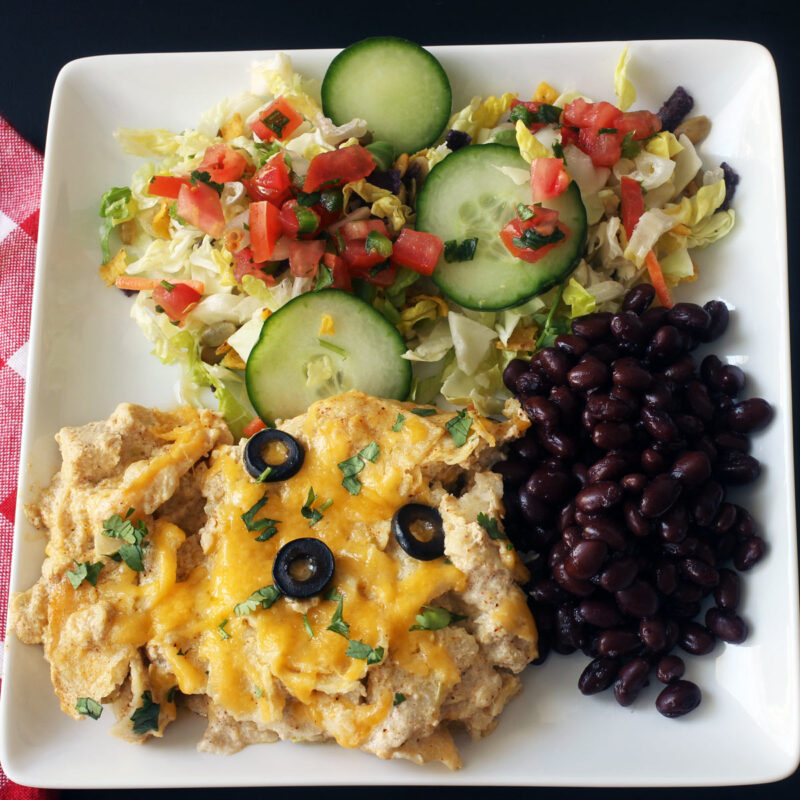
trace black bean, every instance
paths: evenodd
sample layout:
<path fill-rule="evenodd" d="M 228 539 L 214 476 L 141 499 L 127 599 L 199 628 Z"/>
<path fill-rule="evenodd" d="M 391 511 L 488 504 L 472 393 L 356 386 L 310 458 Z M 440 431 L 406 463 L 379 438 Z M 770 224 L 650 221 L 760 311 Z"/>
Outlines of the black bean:
<path fill-rule="evenodd" d="M 681 626 L 681 630 L 680 637 L 678 642 L 682 649 L 694 655 L 704 655 L 712 651 L 715 645 L 715 638 L 713 634 L 698 623 L 691 621 L 686 621 Z"/>
<path fill-rule="evenodd" d="M 615 339 L 621 344 L 629 345 L 636 349 L 642 349 L 646 346 L 649 336 L 639 317 L 630 311 L 613 315 L 610 325 L 611 332 Z"/>
<path fill-rule="evenodd" d="M 740 644 L 747 638 L 748 632 L 747 626 L 743 619 L 732 610 L 711 607 L 707 610 L 705 618 L 707 627 L 719 638 L 729 643 Z"/>
<path fill-rule="evenodd" d="M 711 463 L 707 453 L 700 451 L 688 451 L 678 457 L 673 464 L 671 475 L 686 487 L 696 487 L 701 485 L 711 477 Z"/>
<path fill-rule="evenodd" d="M 503 381 L 508 390 L 514 393 L 518 393 L 517 381 L 523 374 L 527 373 L 529 366 L 527 362 L 518 358 L 510 360 L 503 373 Z"/>
<path fill-rule="evenodd" d="M 579 358 L 585 354 L 589 347 L 589 343 L 584 337 L 571 334 L 564 334 L 559 336 L 555 340 L 555 346 L 564 352 L 574 357 Z"/>
<path fill-rule="evenodd" d="M 741 506 L 735 505 L 737 513 L 736 531 L 737 535 L 743 538 L 748 538 L 754 536 L 757 531 L 755 521 L 749 512 Z"/>
<path fill-rule="evenodd" d="M 703 527 L 707 527 L 711 525 L 715 517 L 724 498 L 724 491 L 722 486 L 718 482 L 711 480 L 702 487 L 695 496 L 690 506 L 690 513 L 697 524 Z"/>
<path fill-rule="evenodd" d="M 527 396 L 522 402 L 523 409 L 534 424 L 544 427 L 552 427 L 558 424 L 559 420 L 559 412 L 556 406 L 547 399 L 541 396 Z"/>
<path fill-rule="evenodd" d="M 664 325 L 653 334 L 646 351 L 648 358 L 655 362 L 660 364 L 669 362 L 675 359 L 680 354 L 683 347 L 683 340 L 677 328 L 671 325 Z"/>
<path fill-rule="evenodd" d="M 714 595 L 715 601 L 720 608 L 727 610 L 733 611 L 738 608 L 740 597 L 740 580 L 738 575 L 735 571 L 725 568 L 719 569 L 719 582 L 714 590 Z"/>
<path fill-rule="evenodd" d="M 726 422 L 733 431 L 741 433 L 748 433 L 762 429 L 768 425 L 773 416 L 772 406 L 766 401 L 761 398 L 751 398 L 734 406 L 726 416 Z"/>
<path fill-rule="evenodd" d="M 520 510 L 523 517 L 527 522 L 533 525 L 544 525 L 548 523 L 552 517 L 552 508 L 545 502 L 541 499 L 537 497 L 528 490 L 527 486 L 523 486 L 519 491 L 518 497 Z"/>
<path fill-rule="evenodd" d="M 700 601 L 703 596 L 703 589 L 699 585 L 692 583 L 683 581 L 678 583 L 677 587 L 671 596 L 671 599 L 681 602 L 688 603 L 695 603 Z"/>
<path fill-rule="evenodd" d="M 526 490 L 535 497 L 551 505 L 563 505 L 572 494 L 574 483 L 572 476 L 562 470 L 552 470 L 541 467 L 531 473 L 526 485 Z"/>
<path fill-rule="evenodd" d="M 762 559 L 766 552 L 766 544 L 763 539 L 757 536 L 753 536 L 746 539 L 737 546 L 734 552 L 733 563 L 737 570 L 741 571 L 745 571 L 751 568 Z"/>
<path fill-rule="evenodd" d="M 492 467 L 492 471 L 502 476 L 504 483 L 510 487 L 514 487 L 518 486 L 525 481 L 530 473 L 530 466 L 516 459 L 511 459 L 498 462 Z"/>
<path fill-rule="evenodd" d="M 678 584 L 677 573 L 677 566 L 674 562 L 665 560 L 658 563 L 655 569 L 656 585 L 659 591 L 665 595 L 671 595 L 676 589 Z"/>
<path fill-rule="evenodd" d="M 619 399 L 603 393 L 597 392 L 593 392 L 589 397 L 587 401 L 587 408 L 592 415 L 599 421 L 623 421 L 627 419 L 631 416 L 633 410 L 629 404 Z"/>
<path fill-rule="evenodd" d="M 653 481 L 643 492 L 639 507 L 640 513 L 647 518 L 655 518 L 667 512 L 677 500 L 681 492 L 681 484 L 673 477 L 666 475 L 658 475 Z"/>
<path fill-rule="evenodd" d="M 699 558 L 684 558 L 680 563 L 681 572 L 694 583 L 701 587 L 715 587 L 719 582 L 719 573 L 714 567 Z"/>
<path fill-rule="evenodd" d="M 545 394 L 550 390 L 550 382 L 540 373 L 529 370 L 518 377 L 516 384 L 516 392 L 523 404 L 526 396 Z"/>
<path fill-rule="evenodd" d="M 652 652 L 659 652 L 663 651 L 667 643 L 665 623 L 659 619 L 641 619 L 639 626 L 639 636 L 645 646 Z"/>
<path fill-rule="evenodd" d="M 667 655 L 660 659 L 657 666 L 656 676 L 659 681 L 665 684 L 671 684 L 681 679 L 685 672 L 685 663 L 679 656 L 671 655 Z"/>
<path fill-rule="evenodd" d="M 534 602 L 538 604 L 555 605 L 565 601 L 568 597 L 568 593 L 551 578 L 545 578 L 534 583 L 530 588 L 529 593 Z"/>
<path fill-rule="evenodd" d="M 700 375 L 703 381 L 712 389 L 718 389 L 718 374 L 723 364 L 716 355 L 710 354 L 703 359 L 700 366 Z"/>
<path fill-rule="evenodd" d="M 608 548 L 603 541 L 582 541 L 576 545 L 564 563 L 565 570 L 571 577 L 585 580 L 590 578 L 597 573 L 606 557 Z"/>
<path fill-rule="evenodd" d="M 717 382 L 721 391 L 732 397 L 737 396 L 744 388 L 746 381 L 745 373 L 736 365 L 728 364 L 721 367 L 717 376 Z"/>
<path fill-rule="evenodd" d="M 565 529 L 562 533 L 562 540 L 567 547 L 571 550 L 579 544 L 583 539 L 580 526 L 574 525 Z"/>
<path fill-rule="evenodd" d="M 612 381 L 617 385 L 622 386 L 636 392 L 641 392 L 648 388 L 652 381 L 652 377 L 649 371 L 645 369 L 637 359 L 630 357 L 625 357 L 613 362 Z"/>
<path fill-rule="evenodd" d="M 730 431 L 720 431 L 714 435 L 714 442 L 716 446 L 722 449 L 733 450 L 746 453 L 750 451 L 750 441 L 748 437 L 744 435 Z"/>
<path fill-rule="evenodd" d="M 609 378 L 609 370 L 607 365 L 591 354 L 586 354 L 568 373 L 568 383 L 573 390 L 587 392 L 605 385 Z"/>
<path fill-rule="evenodd" d="M 609 564 L 600 575 L 599 582 L 601 587 L 610 592 L 615 592 L 625 588 L 633 582 L 638 572 L 638 566 L 634 558 L 628 557 L 624 557 Z"/>
<path fill-rule="evenodd" d="M 563 532 L 567 528 L 575 524 L 575 507 L 574 502 L 570 502 L 562 507 L 558 513 L 557 526 L 559 532 Z"/>
<path fill-rule="evenodd" d="M 572 425 L 580 417 L 580 408 L 578 399 L 572 391 L 566 386 L 555 386 L 550 391 L 549 398 L 552 404 L 558 408 L 560 415 L 562 424 L 566 426 Z"/>
<path fill-rule="evenodd" d="M 612 508 L 622 500 L 623 492 L 620 484 L 610 481 L 601 481 L 591 484 L 579 492 L 576 497 L 576 507 L 588 514 L 597 514 Z"/>
<path fill-rule="evenodd" d="M 623 514 L 627 529 L 637 537 L 645 537 L 649 535 L 651 531 L 650 522 L 642 516 L 636 504 L 630 501 L 625 501 L 623 508 Z"/>
<path fill-rule="evenodd" d="M 655 439 L 662 442 L 670 442 L 675 440 L 678 436 L 678 429 L 672 418 L 665 412 L 647 407 L 643 407 L 640 412 L 640 417 L 645 430 Z"/>
<path fill-rule="evenodd" d="M 641 642 L 636 632 L 627 629 L 620 628 L 603 631 L 597 638 L 597 647 L 598 653 L 604 656 L 615 657 L 627 655 L 636 651 L 641 647 Z"/>
<path fill-rule="evenodd" d="M 651 477 L 663 472 L 666 465 L 664 458 L 660 453 L 650 448 L 643 450 L 640 460 L 642 468 L 645 473 Z"/>
<path fill-rule="evenodd" d="M 631 312 L 638 315 L 643 314 L 651 305 L 655 296 L 655 290 L 651 283 L 642 283 L 629 290 L 623 300 L 621 307 L 622 311 Z"/>
<path fill-rule="evenodd" d="M 618 678 L 614 685 L 614 691 L 615 697 L 621 706 L 630 706 L 638 696 L 642 688 L 646 685 L 650 669 L 650 662 L 640 657 L 631 660 L 619 670 Z"/>
<path fill-rule="evenodd" d="M 726 484 L 741 485 L 751 483 L 759 477 L 761 469 L 759 461 L 750 455 L 736 450 L 722 451 L 715 466 L 715 472 L 718 478 Z"/>
<path fill-rule="evenodd" d="M 737 513 L 735 506 L 729 503 L 722 503 L 713 524 L 713 529 L 715 533 L 721 534 L 730 530 L 736 522 Z"/>
<path fill-rule="evenodd" d="M 575 605 L 570 604 L 560 606 L 556 611 L 555 622 L 555 631 L 556 641 L 574 649 L 577 649 L 583 646 L 586 636 L 584 623 L 577 617 Z"/>
<path fill-rule="evenodd" d="M 700 705 L 703 696 L 698 686 L 692 682 L 684 680 L 677 680 L 664 688 L 656 699 L 656 708 L 663 715 L 669 718 L 676 718 L 689 713 Z"/>
<path fill-rule="evenodd" d="M 535 434 L 529 431 L 524 436 L 512 443 L 511 447 L 511 451 L 516 454 L 518 458 L 525 462 L 534 463 L 540 458 L 540 450 L 536 442 Z"/>
<path fill-rule="evenodd" d="M 581 601 L 578 607 L 578 612 L 583 620 L 589 624 L 603 629 L 616 627 L 622 624 L 623 619 L 616 606 L 608 600 L 590 598 Z"/>
<path fill-rule="evenodd" d="M 615 592 L 615 600 L 622 613 L 635 618 L 648 617 L 656 613 L 659 606 L 658 596 L 651 585 L 641 580 L 636 580 L 629 586 Z"/>
<path fill-rule="evenodd" d="M 612 658 L 600 656 L 591 661 L 582 672 L 578 682 L 579 691 L 586 696 L 599 693 L 609 688 L 616 678 L 619 668 L 619 662 Z"/>
<path fill-rule="evenodd" d="M 705 309 L 698 305 L 693 303 L 678 303 L 669 311 L 668 318 L 669 323 L 682 330 L 696 336 L 704 336 L 707 332 L 711 323 L 711 318 L 709 314 Z"/>
<path fill-rule="evenodd" d="M 567 374 L 570 364 L 568 359 L 565 353 L 553 347 L 548 347 L 539 351 L 539 362 L 543 371 L 555 385 L 565 384 L 567 378 Z"/>
<path fill-rule="evenodd" d="M 596 447 L 606 450 L 613 450 L 620 449 L 631 443 L 634 437 L 633 430 L 629 424 L 622 422 L 599 422 L 592 428 L 592 440 Z"/>
<path fill-rule="evenodd" d="M 692 381 L 687 385 L 686 392 L 686 396 L 689 408 L 691 409 L 692 413 L 705 422 L 709 422 L 713 419 L 714 411 L 714 405 L 705 384 L 700 381 Z"/>
<path fill-rule="evenodd" d="M 673 393 L 669 385 L 661 379 L 660 379 L 650 387 L 643 397 L 643 404 L 657 410 L 671 411 L 674 406 L 674 400 Z"/>
<path fill-rule="evenodd" d="M 581 489 L 588 485 L 589 481 L 589 476 L 587 466 L 581 462 L 575 462 L 572 466 L 571 471 L 577 482 L 580 489 Z"/>
<path fill-rule="evenodd" d="M 574 319 L 572 323 L 572 330 L 573 334 L 581 336 L 591 342 L 603 340 L 610 332 L 610 325 L 612 314 L 607 312 L 597 312 Z"/>
<path fill-rule="evenodd" d="M 672 543 L 677 543 L 682 541 L 687 537 L 689 526 L 689 517 L 688 512 L 684 503 L 676 503 L 662 518 L 659 522 L 659 534 L 662 541 Z"/>
<path fill-rule="evenodd" d="M 588 470 L 588 478 L 591 483 L 614 480 L 620 477 L 629 467 L 630 459 L 623 453 L 613 451 L 608 453 L 602 458 L 595 462 Z"/>
<path fill-rule="evenodd" d="M 645 311 L 641 316 L 642 322 L 646 329 L 652 336 L 658 329 L 666 324 L 669 311 L 666 307 L 653 307 Z"/>
<path fill-rule="evenodd" d="M 550 453 L 560 458 L 566 459 L 570 459 L 574 457 L 577 449 L 577 442 L 576 437 L 559 429 L 551 428 L 545 428 L 539 427 L 537 433 L 537 439 L 540 445 Z"/>
<path fill-rule="evenodd" d="M 674 421 L 681 433 L 688 437 L 693 438 L 701 436 L 704 432 L 705 426 L 702 420 L 698 417 L 692 414 L 677 413 L 673 416 Z"/>
<path fill-rule="evenodd" d="M 559 585 L 567 591 L 579 597 L 586 597 L 592 594 L 595 590 L 595 586 L 587 580 L 573 578 L 566 570 L 563 562 L 552 566 L 552 573 L 554 578 Z"/>
<path fill-rule="evenodd" d="M 704 335 L 704 341 L 710 342 L 716 339 L 724 333 L 727 328 L 729 320 L 729 310 L 723 301 L 710 301 L 703 306 L 710 317 L 710 324 Z"/>
<path fill-rule="evenodd" d="M 641 494 L 648 482 L 647 478 L 644 474 L 636 472 L 638 473 L 630 473 L 623 476 L 620 482 L 624 490 L 632 494 Z"/>
<path fill-rule="evenodd" d="M 612 519 L 608 518 L 600 518 L 588 522 L 582 526 L 582 534 L 585 540 L 603 542 L 608 545 L 611 549 L 620 551 L 624 549 L 626 545 L 624 533 L 619 523 Z"/>

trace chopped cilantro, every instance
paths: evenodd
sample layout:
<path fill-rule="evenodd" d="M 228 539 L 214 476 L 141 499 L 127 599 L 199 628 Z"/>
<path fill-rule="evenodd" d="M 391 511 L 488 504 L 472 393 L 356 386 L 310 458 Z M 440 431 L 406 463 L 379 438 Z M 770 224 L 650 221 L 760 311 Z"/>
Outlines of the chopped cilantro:
<path fill-rule="evenodd" d="M 633 140 L 633 132 L 629 131 L 625 136 L 621 146 L 621 156 L 628 159 L 634 159 L 641 152 L 642 148 L 638 143 Z"/>
<path fill-rule="evenodd" d="M 402 429 L 404 421 L 405 421 L 405 417 L 402 413 L 398 413 L 395 423 L 392 427 L 392 431 L 398 432 Z"/>
<path fill-rule="evenodd" d="M 360 641 L 354 640 L 350 640 L 345 655 L 356 659 L 365 660 L 368 665 L 380 663 L 383 659 L 385 651 L 383 647 L 374 648 Z"/>
<path fill-rule="evenodd" d="M 225 628 L 229 621 L 226 617 L 219 625 L 217 629 L 219 635 L 221 639 L 226 640 L 231 638 L 231 634 L 226 631 Z"/>
<path fill-rule="evenodd" d="M 472 261 L 475 254 L 478 242 L 478 237 L 472 237 L 459 242 L 456 240 L 449 240 L 444 243 L 444 255 L 446 263 Z"/>
<path fill-rule="evenodd" d="M 521 237 L 514 237 L 511 242 L 517 247 L 524 249 L 538 250 L 550 244 L 553 244 L 564 239 L 565 235 L 563 231 L 557 228 L 550 234 L 544 235 L 531 228 L 527 228 L 523 233 Z"/>
<path fill-rule="evenodd" d="M 78 713 L 82 715 L 88 716 L 96 720 L 101 716 L 102 710 L 102 705 L 98 702 L 91 698 L 84 697 L 78 699 L 75 707 Z"/>
<path fill-rule="evenodd" d="M 524 105 L 520 103 L 511 110 L 510 118 L 513 123 L 521 119 L 527 128 L 534 124 L 549 124 L 558 123 L 561 115 L 562 109 L 559 107 L 543 103 L 539 103 L 535 110 L 530 110 Z"/>
<path fill-rule="evenodd" d="M 438 413 L 438 409 L 420 408 L 416 408 L 411 410 L 415 415 L 423 417 L 434 415 Z"/>
<path fill-rule="evenodd" d="M 333 505 L 334 501 L 331 497 L 325 501 L 319 506 L 319 510 L 322 512 L 326 511 L 329 508 Z"/>
<path fill-rule="evenodd" d="M 318 338 L 319 345 L 335 353 L 343 358 L 347 358 L 349 354 L 347 350 L 332 343 L 328 341 Z"/>
<path fill-rule="evenodd" d="M 77 590 L 81 583 L 85 580 L 92 585 L 95 586 L 97 582 L 99 574 L 104 565 L 102 562 L 91 563 L 87 561 L 79 564 L 75 562 L 77 566 L 74 571 L 67 570 L 66 575 L 73 588 Z"/>
<path fill-rule="evenodd" d="M 299 192 L 297 195 L 297 204 L 306 207 L 310 207 L 319 203 L 320 201 L 320 192 L 313 192 L 309 193 Z"/>
<path fill-rule="evenodd" d="M 276 109 L 265 117 L 261 119 L 261 122 L 279 138 L 282 138 L 284 129 L 290 120 L 281 112 L 277 109 Z"/>
<path fill-rule="evenodd" d="M 333 283 L 333 279 L 332 270 L 327 266 L 320 264 L 318 270 L 314 288 L 314 291 L 318 291 L 330 287 Z"/>
<path fill-rule="evenodd" d="M 477 521 L 480 526 L 484 528 L 491 539 L 495 540 L 508 538 L 499 530 L 497 519 L 493 518 L 482 512 L 479 512 L 477 516 Z"/>
<path fill-rule="evenodd" d="M 247 530 L 251 532 L 259 532 L 259 536 L 256 537 L 256 541 L 266 541 L 277 533 L 277 525 L 281 521 L 269 518 L 263 518 L 259 520 L 254 520 L 255 516 L 266 503 L 268 499 L 266 495 L 260 499 L 248 511 L 241 515 L 241 518 L 245 524 Z M 266 470 L 258 479 L 260 482 L 268 474 Z"/>
<path fill-rule="evenodd" d="M 310 638 L 314 638 L 314 633 L 312 628 L 308 619 L 307 613 L 303 615 L 303 621 L 304 627 Z"/>
<path fill-rule="evenodd" d="M 259 699 L 263 696 L 264 692 L 264 690 L 257 686 L 256 686 L 254 691 L 254 695 L 255 699 Z"/>
<path fill-rule="evenodd" d="M 392 241 L 385 235 L 376 230 L 370 230 L 365 241 L 365 249 L 367 253 L 376 252 L 384 258 L 388 258 L 392 253 Z"/>
<path fill-rule="evenodd" d="M 182 656 L 186 656 L 188 652 L 189 651 L 183 651 L 182 649 L 178 649 L 177 654 L 177 655 Z"/>
<path fill-rule="evenodd" d="M 124 543 L 118 551 L 109 557 L 118 562 L 123 561 L 130 568 L 135 571 L 143 571 L 143 550 L 146 545 L 144 539 L 148 533 L 145 523 L 140 519 L 135 525 L 129 519 L 135 510 L 130 508 L 124 518 L 116 514 L 103 522 L 103 535 L 112 538 L 121 539 Z"/>
<path fill-rule="evenodd" d="M 557 158 L 561 158 L 566 163 L 564 152 L 563 144 L 561 142 L 555 141 L 552 146 L 553 153 Z"/>
<path fill-rule="evenodd" d="M 220 196 L 225 185 L 220 183 L 212 182 L 210 174 L 206 171 L 193 170 L 190 174 L 191 182 L 196 185 L 199 181 L 213 188 Z"/>
<path fill-rule="evenodd" d="M 371 441 L 368 445 L 363 448 L 358 454 L 361 458 L 373 463 L 375 463 L 379 457 L 380 451 L 379 447 L 375 441 Z"/>
<path fill-rule="evenodd" d="M 364 469 L 366 461 L 375 462 L 379 456 L 380 450 L 376 442 L 372 441 L 356 455 L 342 462 L 337 465 L 343 474 L 342 484 L 351 495 L 359 495 L 361 488 L 361 484 L 359 480 L 356 476 Z"/>
<path fill-rule="evenodd" d="M 438 630 L 448 626 L 452 623 L 466 618 L 465 616 L 456 614 L 444 608 L 428 606 L 422 606 L 422 613 L 415 615 L 416 624 L 409 628 L 410 631 L 419 630 Z"/>
<path fill-rule="evenodd" d="M 133 724 L 133 732 L 137 735 L 141 735 L 146 733 L 151 730 L 158 730 L 158 722 L 160 710 L 160 704 L 153 702 L 150 691 L 145 691 L 142 696 L 142 705 L 134 711 L 131 717 Z"/>
<path fill-rule="evenodd" d="M 166 699 L 167 699 L 167 702 L 172 703 L 174 702 L 175 695 L 179 687 L 177 685 L 173 685 L 168 691 Z"/>
<path fill-rule="evenodd" d="M 313 507 L 313 503 L 319 498 L 314 492 L 313 487 L 310 487 L 307 498 L 301 509 L 301 514 L 304 518 L 309 520 L 309 527 L 313 526 L 323 518 L 323 511 L 332 504 L 332 499 L 326 507 L 325 504 L 317 509 Z"/>
<path fill-rule="evenodd" d="M 343 192 L 339 189 L 328 189 L 321 192 L 320 199 L 320 203 L 325 210 L 329 212 L 335 212 L 341 210 L 343 206 Z"/>
<path fill-rule="evenodd" d="M 276 143 L 260 142 L 253 142 L 254 146 L 258 156 L 258 168 L 262 167 L 273 156 L 280 152 L 281 148 Z"/>
<path fill-rule="evenodd" d="M 472 419 L 467 413 L 465 409 L 462 409 L 444 425 L 450 434 L 456 446 L 461 447 L 466 443 L 472 423 Z"/>
<path fill-rule="evenodd" d="M 520 202 L 517 206 L 517 215 L 521 221 L 526 221 L 532 219 L 535 215 L 535 211 L 530 206 Z"/>
<path fill-rule="evenodd" d="M 614 134 L 618 133 L 618 129 L 616 128 L 601 128 L 598 130 L 598 134 Z"/>
<path fill-rule="evenodd" d="M 325 596 L 325 600 L 336 600 L 338 602 L 330 623 L 327 627 L 327 629 L 348 639 L 350 630 L 347 622 L 343 620 L 343 596 L 335 589 L 331 589 Z"/>
<path fill-rule="evenodd" d="M 406 701 L 406 696 L 399 692 L 394 693 L 393 706 L 397 706 Z"/>
<path fill-rule="evenodd" d="M 511 109 L 510 120 L 514 122 L 521 120 L 526 127 L 530 127 L 533 122 L 533 116 L 530 110 L 520 103 Z"/>
<path fill-rule="evenodd" d="M 281 591 L 272 585 L 268 585 L 257 590 L 250 595 L 247 600 L 234 606 L 234 614 L 237 616 L 245 616 L 255 611 L 259 606 L 264 609 L 269 609 L 281 596 Z"/>
<path fill-rule="evenodd" d="M 160 285 L 168 291 L 171 292 L 175 287 L 175 285 L 165 280 L 161 280 Z"/>

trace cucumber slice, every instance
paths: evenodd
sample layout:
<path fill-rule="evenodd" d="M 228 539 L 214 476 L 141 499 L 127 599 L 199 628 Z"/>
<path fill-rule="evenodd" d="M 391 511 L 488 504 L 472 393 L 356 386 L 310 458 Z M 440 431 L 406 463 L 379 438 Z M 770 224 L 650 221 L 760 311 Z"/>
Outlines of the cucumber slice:
<path fill-rule="evenodd" d="M 481 310 L 494 310 L 512 307 L 548 290 L 561 281 L 576 267 L 584 251 L 587 231 L 586 213 L 577 185 L 573 182 L 562 195 L 543 204 L 559 211 L 560 219 L 571 231 L 564 242 L 534 264 L 517 259 L 506 248 L 498 233 L 516 215 L 518 203 L 530 204 L 532 198 L 529 177 L 530 168 L 517 149 L 496 144 L 486 144 L 465 147 L 449 155 L 432 169 L 417 200 L 417 229 L 437 235 L 444 241 L 478 237 L 478 244 L 472 261 L 448 263 L 441 258 L 434 272 L 433 279 L 445 295 L 466 308 Z"/>
<path fill-rule="evenodd" d="M 401 356 L 407 348 L 399 332 L 373 307 L 352 295 L 340 290 L 328 289 L 298 296 L 267 318 L 246 365 L 246 382 L 249 398 L 260 417 L 269 422 L 302 414 L 315 401 L 353 389 L 381 398 L 406 399 L 411 385 L 411 363 Z M 334 331 L 330 334 L 319 332 L 326 329 Z"/>
<path fill-rule="evenodd" d="M 353 44 L 337 55 L 328 67 L 321 88 L 323 111 L 337 125 L 342 125 L 356 117 L 366 120 L 375 140 L 384 140 L 392 143 L 397 153 L 413 153 L 432 144 L 441 134 L 449 121 L 452 99 L 450 83 L 444 70 L 436 58 L 417 44 L 397 37 L 373 37 Z"/>

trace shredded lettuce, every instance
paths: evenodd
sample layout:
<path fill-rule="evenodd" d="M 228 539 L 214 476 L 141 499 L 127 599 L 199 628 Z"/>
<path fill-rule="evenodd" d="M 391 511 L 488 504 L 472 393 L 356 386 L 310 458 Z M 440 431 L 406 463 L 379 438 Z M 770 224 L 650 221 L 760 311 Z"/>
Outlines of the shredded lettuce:
<path fill-rule="evenodd" d="M 453 339 L 447 318 L 439 318 L 430 326 L 429 330 L 419 334 L 420 342 L 415 348 L 411 348 L 404 353 L 403 357 L 411 361 L 430 362 L 440 361 L 453 347 Z"/>
<path fill-rule="evenodd" d="M 109 237 L 114 227 L 132 218 L 135 212 L 135 205 L 132 201 L 131 189 L 127 187 L 115 187 L 108 190 L 101 198 L 99 214 L 103 221 L 100 230 L 100 240 L 103 256 L 103 263 L 110 262 Z"/>
<path fill-rule="evenodd" d="M 535 137 L 525 125 L 522 120 L 517 120 L 515 128 L 517 144 L 520 150 L 522 157 L 529 163 L 536 158 L 545 158 L 552 157 L 552 152 Z"/>
<path fill-rule="evenodd" d="M 665 257 L 660 258 L 659 263 L 663 274 L 667 282 L 671 286 L 675 286 L 679 281 L 690 279 L 694 277 L 694 267 L 686 246 L 677 249 Z"/>
<path fill-rule="evenodd" d="M 705 218 L 710 217 L 723 202 L 725 197 L 726 189 L 724 180 L 720 180 L 715 183 L 701 187 L 693 197 L 684 197 L 678 205 L 667 206 L 663 211 L 671 216 L 674 224 L 680 223 L 692 227 Z"/>
<path fill-rule="evenodd" d="M 466 375 L 474 375 L 480 365 L 491 352 L 493 342 L 498 338 L 495 330 L 471 319 L 463 314 L 451 311 L 447 316 L 458 366 Z"/>
<path fill-rule="evenodd" d="M 562 295 L 562 301 L 570 307 L 570 318 L 578 317 L 596 311 L 596 302 L 595 297 L 591 294 L 572 277 L 571 277 Z"/>
<path fill-rule="evenodd" d="M 691 227 L 691 233 L 688 238 L 687 242 L 688 248 L 703 248 L 727 235 L 734 227 L 736 215 L 734 209 L 723 210 L 703 219 Z"/>
<path fill-rule="evenodd" d="M 668 131 L 663 131 L 647 140 L 645 147 L 646 151 L 654 155 L 664 158 L 672 158 L 683 150 L 683 146 L 675 136 L 674 134 Z"/>
<path fill-rule="evenodd" d="M 322 112 L 317 100 L 310 95 L 313 91 L 316 95 L 313 82 L 304 80 L 298 73 L 293 71 L 291 59 L 285 53 L 276 53 L 270 61 L 260 62 L 253 65 L 251 73 L 251 92 L 255 95 L 262 96 L 285 97 L 292 107 L 309 119 L 313 119 Z"/>
<path fill-rule="evenodd" d="M 659 238 L 677 223 L 676 218 L 659 209 L 652 209 L 645 212 L 639 220 L 632 234 L 624 253 L 624 257 L 634 262 L 637 266 L 641 267 L 648 252 L 654 248 Z"/>
<path fill-rule="evenodd" d="M 623 51 L 616 66 L 614 76 L 614 89 L 617 99 L 617 105 L 622 111 L 626 111 L 636 101 L 636 92 L 634 86 L 627 77 L 627 71 L 630 60 L 630 56 L 627 45 Z"/>

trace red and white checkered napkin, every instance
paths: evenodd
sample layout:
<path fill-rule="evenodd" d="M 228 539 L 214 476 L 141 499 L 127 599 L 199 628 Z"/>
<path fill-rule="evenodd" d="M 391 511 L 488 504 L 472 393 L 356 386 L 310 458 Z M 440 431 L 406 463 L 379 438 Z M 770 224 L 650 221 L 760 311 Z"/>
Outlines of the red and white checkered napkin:
<path fill-rule="evenodd" d="M 0 117 L 0 665 L 2 661 L 16 500 L 24 390 L 42 174 L 42 155 Z M 43 800 L 57 797 L 59 793 L 20 786 L 8 780 L 0 766 L 0 796 L 5 800 Z"/>

